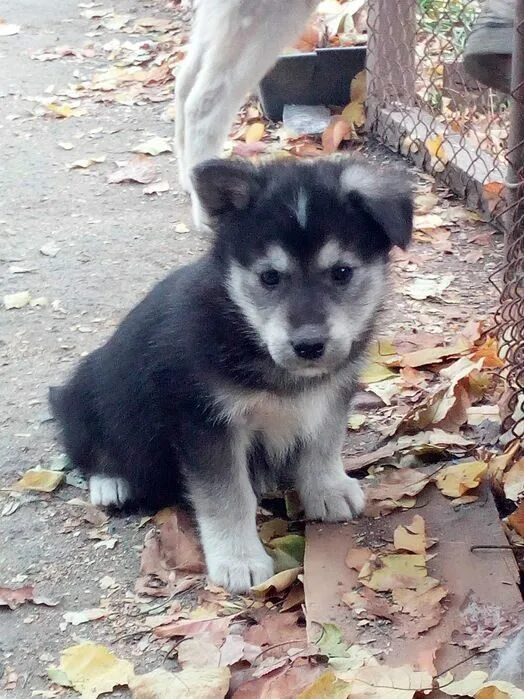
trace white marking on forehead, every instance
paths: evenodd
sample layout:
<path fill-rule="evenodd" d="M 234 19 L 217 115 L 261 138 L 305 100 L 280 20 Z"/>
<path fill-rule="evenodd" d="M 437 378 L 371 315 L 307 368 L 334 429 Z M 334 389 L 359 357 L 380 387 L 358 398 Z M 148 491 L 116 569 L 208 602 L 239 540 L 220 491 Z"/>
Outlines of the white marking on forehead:
<path fill-rule="evenodd" d="M 297 220 L 300 226 L 305 230 L 307 223 L 307 209 L 308 205 L 307 192 L 302 188 L 300 188 L 297 193 L 296 206 L 296 214 Z"/>
<path fill-rule="evenodd" d="M 338 241 L 334 240 L 330 240 L 321 248 L 317 254 L 317 264 L 320 269 L 328 269 L 338 263 L 343 263 L 349 266 L 355 267 L 360 265 L 361 263 L 358 257 L 340 245 Z"/>
<path fill-rule="evenodd" d="M 284 272 L 289 271 L 291 265 L 289 256 L 281 246 L 276 244 L 272 244 L 267 249 L 265 254 L 262 259 L 258 260 L 256 266 L 262 268 L 270 267 L 280 272 Z"/>

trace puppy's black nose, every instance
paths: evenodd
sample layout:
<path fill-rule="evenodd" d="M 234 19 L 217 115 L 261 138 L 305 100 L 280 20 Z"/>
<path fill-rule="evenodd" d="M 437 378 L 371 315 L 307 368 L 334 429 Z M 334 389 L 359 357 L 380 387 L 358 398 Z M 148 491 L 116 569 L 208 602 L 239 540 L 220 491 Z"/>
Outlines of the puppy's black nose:
<path fill-rule="evenodd" d="M 313 339 L 311 340 L 304 340 L 292 345 L 296 355 L 302 359 L 311 360 L 317 360 L 323 356 L 325 348 L 325 342 L 318 339 Z"/>

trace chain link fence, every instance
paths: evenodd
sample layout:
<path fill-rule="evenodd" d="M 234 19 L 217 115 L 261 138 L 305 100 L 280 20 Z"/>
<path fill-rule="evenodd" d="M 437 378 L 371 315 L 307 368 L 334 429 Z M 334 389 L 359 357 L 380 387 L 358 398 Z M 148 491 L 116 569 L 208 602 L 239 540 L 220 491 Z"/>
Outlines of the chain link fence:
<path fill-rule="evenodd" d="M 386 145 L 412 160 L 416 165 L 438 178 L 484 218 L 506 233 L 505 265 L 492 280 L 497 286 L 501 299 L 496 321 L 502 354 L 508 363 L 504 373 L 507 389 L 503 430 L 507 440 L 524 434 L 524 0 L 368 0 L 368 131 Z M 491 74 L 490 82 L 503 90 L 490 89 L 476 80 L 465 68 L 464 59 L 471 61 L 468 51 L 475 50 L 483 55 L 473 57 L 480 70 Z M 506 19 L 490 15 L 491 10 L 497 12 L 501 7 L 515 16 Z M 505 39 L 502 47 L 491 47 L 501 36 Z"/>

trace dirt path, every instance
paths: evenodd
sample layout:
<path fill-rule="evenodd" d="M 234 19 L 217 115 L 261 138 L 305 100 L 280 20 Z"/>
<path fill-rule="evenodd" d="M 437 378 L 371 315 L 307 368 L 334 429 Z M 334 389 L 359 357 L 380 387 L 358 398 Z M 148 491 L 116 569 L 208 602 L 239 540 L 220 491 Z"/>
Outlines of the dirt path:
<path fill-rule="evenodd" d="M 33 298 L 45 297 L 44 305 L 9 310 L 0 307 L 0 484 L 4 489 L 30 467 L 47 464 L 59 453 L 46 403 L 47 387 L 63 379 L 80 356 L 101 344 L 124 313 L 168 270 L 204 249 L 207 241 L 196 232 L 176 233 L 177 222 L 191 226 L 186 198 L 178 192 L 174 155 L 168 154 L 154 158 L 156 166 L 171 188 L 160 196 L 144 196 L 141 184 L 107 185 L 107 175 L 115 169 L 115 161 L 128 160 L 132 147 L 154 135 L 171 138 L 172 124 L 162 119 L 169 102 L 122 105 L 83 101 L 84 116 L 64 118 L 31 114 L 40 104 L 27 98 L 45 98 L 108 65 L 107 53 L 99 48 L 111 40 L 141 40 L 109 29 L 98 30 L 74 0 L 41 3 L 34 0 L 3 0 L 2 15 L 8 21 L 22 26 L 18 34 L 0 39 L 0 140 L 2 150 L 0 216 L 0 295 L 29 291 Z M 70 485 L 50 496 L 22 496 L 17 510 L 0 518 L 0 585 L 36 584 L 40 592 L 60 602 L 57 607 L 27 606 L 0 612 L 0 680 L 1 697 L 29 697 L 34 689 L 47 689 L 46 667 L 57 659 L 61 650 L 81 639 L 94 639 L 111 646 L 120 656 L 132 659 L 140 670 L 159 665 L 159 645 L 140 645 L 140 638 L 122 638 L 140 607 L 133 590 L 144 533 L 139 517 L 112 518 L 102 540 L 90 539 L 91 528 L 66 501 L 84 494 Z M 396 290 L 390 299 L 385 332 L 414 329 L 450 335 L 469 319 L 486 317 L 496 298 L 486 275 L 496 267 L 500 243 L 452 202 L 441 200 L 438 209 L 443 231 L 450 231 L 448 244 L 418 243 L 408 258 L 402 258 L 396 268 Z M 440 301 L 422 303 L 401 293 L 408 283 L 427 274 L 454 276 Z M 114 14 L 173 18 L 174 14 L 158 2 L 113 1 Z M 106 606 L 120 611 L 99 622 L 76 627 L 64 622 L 63 612 Z M 56 46 L 82 47 L 87 43 L 95 44 L 94 56 L 61 58 L 50 62 L 31 59 L 32 54 Z M 69 170 L 67 164 L 102 153 L 106 160 L 85 169 Z M 6 491 L 0 494 L 0 511 L 11 499 Z M 99 583 L 108 576 L 115 582 L 105 590 Z M 360 437 L 353 442 L 354 449 L 370 441 Z M 431 188 L 431 181 L 421 181 L 421 189 Z M 73 144 L 74 148 L 66 151 L 59 143 Z M 470 237 L 481 234 L 480 241 L 472 242 Z M 19 675 L 13 686 L 7 679 Z"/>

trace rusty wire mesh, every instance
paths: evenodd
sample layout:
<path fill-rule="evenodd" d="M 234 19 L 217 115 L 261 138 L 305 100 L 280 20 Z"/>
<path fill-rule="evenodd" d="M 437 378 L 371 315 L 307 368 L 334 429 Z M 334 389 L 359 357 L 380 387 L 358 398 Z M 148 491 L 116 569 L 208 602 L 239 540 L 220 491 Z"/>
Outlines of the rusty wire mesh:
<path fill-rule="evenodd" d="M 504 408 L 503 436 L 507 440 L 524 437 L 524 0 L 515 0 L 516 7 L 511 88 L 510 97 L 487 88 L 466 74 L 462 61 L 466 40 L 481 9 L 480 0 L 369 0 L 368 31 L 368 130 L 385 144 L 413 160 L 418 166 L 436 176 L 477 211 L 506 233 L 504 266 L 492 278 L 500 293 L 500 303 L 495 319 L 502 355 L 507 361 L 502 373 L 507 387 Z"/>
<path fill-rule="evenodd" d="M 479 0 L 369 0 L 368 82 L 368 129 L 381 140 L 410 158 L 427 171 L 438 176 L 472 208 L 482 211 L 495 221 L 503 206 L 502 190 L 507 168 L 505 154 L 509 130 L 509 102 L 508 97 L 480 85 L 464 71 L 462 59 L 466 39 L 480 10 Z"/>

